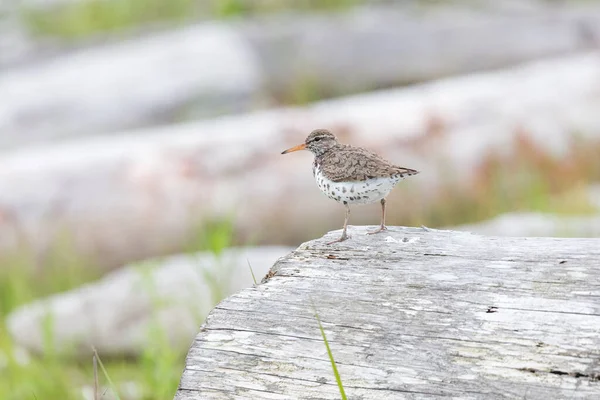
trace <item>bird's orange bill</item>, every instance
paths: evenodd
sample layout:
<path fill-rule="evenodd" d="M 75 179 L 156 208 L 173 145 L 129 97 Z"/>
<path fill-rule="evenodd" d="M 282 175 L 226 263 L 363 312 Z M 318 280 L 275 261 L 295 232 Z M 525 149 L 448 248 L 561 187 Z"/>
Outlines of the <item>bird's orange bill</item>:
<path fill-rule="evenodd" d="M 303 143 L 303 144 L 298 145 L 288 149 L 282 152 L 281 154 L 286 154 L 288 153 L 306 149 L 306 144 Z"/>

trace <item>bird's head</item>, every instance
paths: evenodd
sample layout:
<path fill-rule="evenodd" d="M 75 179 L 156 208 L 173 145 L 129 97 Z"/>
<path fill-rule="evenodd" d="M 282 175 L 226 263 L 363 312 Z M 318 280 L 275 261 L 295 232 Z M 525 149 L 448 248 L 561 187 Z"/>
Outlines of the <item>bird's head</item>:
<path fill-rule="evenodd" d="M 318 129 L 313 131 L 312 131 L 306 139 L 304 143 L 301 144 L 288 149 L 282 152 L 282 154 L 286 154 L 292 152 L 302 150 L 309 150 L 316 156 L 322 155 L 332 147 L 338 144 L 337 138 L 330 132 L 325 129 Z"/>

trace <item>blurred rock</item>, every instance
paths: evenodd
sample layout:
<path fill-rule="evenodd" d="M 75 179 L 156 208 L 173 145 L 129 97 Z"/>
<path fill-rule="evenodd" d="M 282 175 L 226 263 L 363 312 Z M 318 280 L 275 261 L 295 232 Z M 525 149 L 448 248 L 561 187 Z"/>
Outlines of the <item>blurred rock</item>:
<path fill-rule="evenodd" d="M 479 234 L 497 236 L 530 237 L 600 237 L 600 215 L 569 216 L 541 213 L 521 212 L 523 213 L 507 213 L 490 220 L 478 223 L 458 226 L 450 229 L 463 231 L 467 231 Z"/>
<path fill-rule="evenodd" d="M 153 260 L 130 266 L 108 275 L 101 280 L 71 291 L 39 300 L 13 311 L 7 318 L 7 327 L 16 343 L 35 353 L 43 353 L 49 349 L 44 346 L 49 321 L 56 351 L 73 356 L 90 357 L 92 345 L 96 347 L 101 356 L 129 354 L 138 355 L 162 333 L 176 349 L 186 350 L 208 312 L 223 298 L 238 290 L 252 285 L 253 281 L 248 264 L 250 264 L 258 282 L 265 275 L 277 259 L 294 249 L 283 247 L 260 247 L 243 249 L 227 249 L 219 256 L 209 253 L 203 253 L 170 257 L 163 260 Z"/>
<path fill-rule="evenodd" d="M 131 261 L 181 251 L 187 235 L 206 220 L 234 215 L 237 232 L 243 237 L 250 237 L 270 243 L 295 243 L 341 225 L 344 207 L 323 197 L 314 182 L 311 170 L 312 156 L 306 152 L 283 156 L 279 152 L 304 140 L 308 132 L 318 127 L 331 128 L 343 142 L 367 146 L 397 163 L 423 172 L 404 182 L 391 194 L 389 219 L 392 224 L 396 207 L 405 203 L 402 196 L 414 188 L 410 195 L 426 205 L 435 198 L 435 189 L 442 185 L 469 186 L 481 162 L 492 153 L 515 154 L 515 138 L 525 136 L 542 152 L 564 155 L 575 132 L 580 140 L 600 139 L 600 54 L 595 53 L 537 62 L 517 68 L 451 79 L 411 87 L 316 103 L 307 107 L 283 109 L 219 118 L 214 120 L 91 139 L 0 155 L 0 255 L 24 245 L 32 249 L 41 265 L 58 238 L 68 237 L 72 250 L 92 261 L 88 264 L 107 270 Z M 360 224 L 368 209 L 377 221 L 377 207 L 355 207 L 351 223 Z"/>
<path fill-rule="evenodd" d="M 0 41 L 0 66 L 4 56 L 15 68 L 3 70 L 0 79 L 0 148 L 34 143 L 65 136 L 81 136 L 170 122 L 184 118 L 197 118 L 248 110 L 270 101 L 265 91 L 283 98 L 296 96 L 299 90 L 313 97 L 325 93 L 336 94 L 432 79 L 450 75 L 501 67 L 537 58 L 596 48 L 600 42 L 600 7 L 594 4 L 549 6 L 538 2 L 527 2 L 527 7 L 501 5 L 469 8 L 457 4 L 424 8 L 422 2 L 413 2 L 411 6 L 402 5 L 354 8 L 350 11 L 333 14 L 289 14 L 238 21 L 209 23 L 112 44 L 97 45 L 41 59 L 37 57 L 42 46 L 26 41 L 21 33 L 9 35 Z"/>

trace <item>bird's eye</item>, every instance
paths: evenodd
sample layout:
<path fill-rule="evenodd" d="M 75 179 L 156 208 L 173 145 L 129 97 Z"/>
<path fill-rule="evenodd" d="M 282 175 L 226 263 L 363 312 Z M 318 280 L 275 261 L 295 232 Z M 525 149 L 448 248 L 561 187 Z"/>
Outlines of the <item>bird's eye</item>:
<path fill-rule="evenodd" d="M 313 140 L 316 141 L 320 141 L 321 139 L 321 137 L 317 137 Z"/>

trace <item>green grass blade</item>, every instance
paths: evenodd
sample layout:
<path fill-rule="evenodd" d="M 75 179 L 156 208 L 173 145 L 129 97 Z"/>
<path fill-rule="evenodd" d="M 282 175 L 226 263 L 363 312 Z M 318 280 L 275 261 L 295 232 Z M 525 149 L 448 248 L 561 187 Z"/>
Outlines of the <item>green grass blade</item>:
<path fill-rule="evenodd" d="M 327 351 L 338 386 L 342 400 L 347 400 L 347 399 L 342 382 L 340 375 L 337 368 L 336 364 L 325 333 L 318 314 L 316 310 L 313 305 L 314 310 L 316 319 L 317 320 L 322 337 L 327 350 Z"/>
<path fill-rule="evenodd" d="M 117 400 L 121 400 L 121 399 L 116 388 L 116 387 L 108 374 L 99 356 L 95 347 L 92 347 L 93 353 L 105 377 Z"/>
<path fill-rule="evenodd" d="M 98 364 L 96 355 L 94 353 L 93 358 L 93 366 L 94 386 L 94 400 L 99 400 L 99 390 L 98 369 Z"/>
<path fill-rule="evenodd" d="M 247 262 L 253 279 L 255 285 L 257 285 L 257 282 L 252 268 L 250 263 L 248 259 L 247 258 Z"/>

